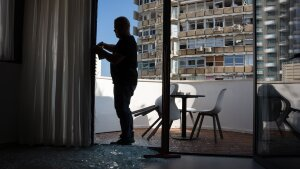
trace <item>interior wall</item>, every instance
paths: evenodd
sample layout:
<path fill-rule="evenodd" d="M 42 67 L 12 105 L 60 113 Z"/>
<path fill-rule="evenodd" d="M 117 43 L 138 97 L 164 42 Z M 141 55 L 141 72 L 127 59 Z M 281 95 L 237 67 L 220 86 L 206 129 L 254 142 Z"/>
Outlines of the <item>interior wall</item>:
<path fill-rule="evenodd" d="M 21 64 L 7 63 L 0 62 L 0 144 L 16 142 L 17 140 L 17 118 L 19 93 L 20 77 L 20 70 Z"/>

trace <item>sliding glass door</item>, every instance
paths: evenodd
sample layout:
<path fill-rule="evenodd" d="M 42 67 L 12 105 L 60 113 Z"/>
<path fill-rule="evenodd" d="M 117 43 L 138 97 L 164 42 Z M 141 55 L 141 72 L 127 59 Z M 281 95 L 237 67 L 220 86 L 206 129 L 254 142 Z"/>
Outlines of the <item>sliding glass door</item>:
<path fill-rule="evenodd" d="M 268 168 L 292 168 L 296 167 L 295 162 L 297 161 L 296 157 L 300 155 L 300 64 L 300 17 L 300 2 L 297 0 L 281 0 L 277 1 L 269 0 L 256 0 L 256 45 L 255 49 L 256 53 L 256 79 L 255 98 L 256 102 L 255 121 L 256 134 L 255 143 L 255 155 L 259 161 Z"/>

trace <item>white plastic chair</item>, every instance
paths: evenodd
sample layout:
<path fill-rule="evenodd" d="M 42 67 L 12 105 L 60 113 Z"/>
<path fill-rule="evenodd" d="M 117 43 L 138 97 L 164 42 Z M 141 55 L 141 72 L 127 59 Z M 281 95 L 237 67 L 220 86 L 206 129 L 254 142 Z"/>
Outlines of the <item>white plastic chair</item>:
<path fill-rule="evenodd" d="M 197 110 L 199 111 L 194 113 L 198 113 L 195 123 L 193 127 L 192 132 L 190 136 L 190 139 L 192 139 L 195 131 L 197 127 L 200 118 L 201 116 L 201 120 L 198 129 L 197 133 L 197 137 L 199 137 L 200 132 L 204 118 L 204 116 L 211 116 L 213 119 L 214 135 L 215 143 L 217 143 L 216 126 L 216 120 L 218 126 L 219 132 L 221 139 L 223 139 L 223 135 L 218 115 L 221 110 L 221 105 L 224 97 L 225 91 L 228 89 L 223 89 L 219 92 L 216 103 L 214 107 L 215 108 L 213 108 L 209 110 Z"/>
<path fill-rule="evenodd" d="M 161 96 L 157 98 L 155 102 L 155 105 L 144 108 L 133 112 L 134 116 L 136 117 L 141 115 L 144 116 L 151 112 L 155 110 L 158 114 L 159 117 L 158 118 L 142 135 L 143 138 L 156 124 L 156 127 L 155 127 L 147 138 L 147 140 L 151 140 L 150 139 L 157 131 L 162 124 L 162 96 Z M 169 128 L 170 128 L 174 120 L 176 120 L 180 118 L 180 112 L 175 103 L 175 99 L 171 97 L 170 100 L 170 124 Z M 170 85 L 170 95 L 175 94 L 177 93 L 178 89 L 178 84 L 173 83 L 171 84 Z"/>

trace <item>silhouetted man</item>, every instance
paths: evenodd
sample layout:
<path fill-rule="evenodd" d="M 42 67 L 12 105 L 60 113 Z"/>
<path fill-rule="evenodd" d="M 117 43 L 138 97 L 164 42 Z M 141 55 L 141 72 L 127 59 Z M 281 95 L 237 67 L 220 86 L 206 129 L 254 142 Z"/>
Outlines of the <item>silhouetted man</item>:
<path fill-rule="evenodd" d="M 102 42 L 98 44 L 96 48 L 96 52 L 100 59 L 105 59 L 110 62 L 111 74 L 114 86 L 114 105 L 119 119 L 122 132 L 118 141 L 110 143 L 112 144 L 127 145 L 131 145 L 134 141 L 133 122 L 132 113 L 129 107 L 131 98 L 133 96 L 137 83 L 137 46 L 136 42 L 134 38 L 130 33 L 130 23 L 126 17 L 117 17 L 114 22 L 114 30 L 116 35 L 119 39 L 116 45 L 107 44 Z M 107 51 L 103 50 L 106 49 Z"/>

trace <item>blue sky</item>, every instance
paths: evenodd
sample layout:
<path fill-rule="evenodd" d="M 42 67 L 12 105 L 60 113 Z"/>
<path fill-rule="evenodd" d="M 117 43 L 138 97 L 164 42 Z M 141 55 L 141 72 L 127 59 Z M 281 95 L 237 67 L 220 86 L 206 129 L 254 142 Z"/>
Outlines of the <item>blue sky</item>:
<path fill-rule="evenodd" d="M 106 43 L 110 43 L 114 44 L 119 40 L 115 37 L 113 22 L 114 24 L 114 19 L 119 16 L 124 16 L 128 18 L 130 20 L 131 24 L 131 28 L 137 25 L 137 23 L 133 18 L 133 11 L 137 9 L 137 5 L 133 4 L 133 0 L 98 0 L 98 12 L 97 33 L 97 43 L 102 41 Z M 110 74 L 109 63 L 106 61 L 102 61 L 102 76 L 110 76 Z"/>

